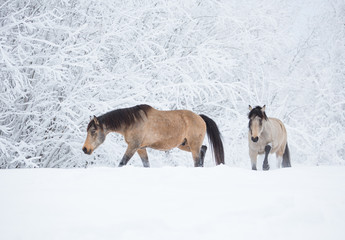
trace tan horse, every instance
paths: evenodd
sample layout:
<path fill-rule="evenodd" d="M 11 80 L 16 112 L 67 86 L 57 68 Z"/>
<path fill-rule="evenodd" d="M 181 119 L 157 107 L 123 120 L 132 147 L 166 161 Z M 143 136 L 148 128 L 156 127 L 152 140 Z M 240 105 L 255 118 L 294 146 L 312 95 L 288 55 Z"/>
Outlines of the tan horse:
<path fill-rule="evenodd" d="M 287 134 L 286 129 L 284 125 L 279 119 L 273 118 L 267 118 L 265 111 L 265 106 L 261 107 L 259 106 L 252 108 L 249 104 L 249 130 L 248 135 L 249 149 L 249 153 L 253 170 L 257 170 L 257 156 L 260 154 L 265 154 L 263 165 L 263 170 L 269 170 L 268 157 L 268 153 L 276 153 L 277 163 L 278 168 L 283 167 L 291 167 L 290 157 L 289 150 L 287 142 Z"/>
<path fill-rule="evenodd" d="M 91 154 L 99 145 L 103 143 L 108 133 L 112 132 L 116 132 L 123 135 L 128 145 L 127 149 L 119 165 L 120 167 L 125 165 L 137 151 L 141 159 L 144 167 L 150 167 L 146 148 L 152 148 L 158 150 L 165 151 L 177 147 L 182 150 L 191 152 L 194 162 L 195 167 L 203 166 L 204 158 L 207 149 L 206 145 L 202 145 L 206 132 L 206 130 L 214 153 L 216 164 L 224 164 L 224 151 L 220 133 L 216 124 L 213 120 L 204 115 L 199 115 L 187 110 L 161 111 L 155 109 L 147 105 L 139 105 L 134 107 L 114 110 L 98 117 L 95 116 L 89 123 L 87 129 L 87 137 L 82 150 L 87 154 Z"/>

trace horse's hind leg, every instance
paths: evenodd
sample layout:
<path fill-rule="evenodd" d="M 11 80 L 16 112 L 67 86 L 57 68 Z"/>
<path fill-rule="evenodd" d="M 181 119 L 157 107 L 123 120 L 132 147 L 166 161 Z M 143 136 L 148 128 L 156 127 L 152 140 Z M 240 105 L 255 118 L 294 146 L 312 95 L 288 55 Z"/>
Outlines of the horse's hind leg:
<path fill-rule="evenodd" d="M 144 167 L 150 167 L 150 166 L 147 153 L 146 149 L 138 149 L 137 151 L 142 161 Z"/>
<path fill-rule="evenodd" d="M 191 150 L 194 163 L 194 167 L 203 167 L 203 165 L 201 159 L 201 155 L 202 147 L 201 149 L 202 142 L 200 143 L 192 142 L 194 143 L 190 143 L 190 148 Z"/>
<path fill-rule="evenodd" d="M 277 164 L 277 168 L 281 168 L 282 164 L 283 157 L 277 153 L 276 156 Z"/>
<path fill-rule="evenodd" d="M 204 159 L 207 148 L 204 144 L 200 149 L 200 145 L 193 143 L 190 145 L 188 141 L 184 141 L 180 146 L 177 147 L 180 149 L 188 152 L 192 152 L 192 154 L 194 162 L 194 166 L 197 167 L 203 167 Z"/>
<path fill-rule="evenodd" d="M 191 148 L 191 147 L 186 140 L 184 143 L 177 147 L 183 151 L 192 152 L 192 154 L 194 162 L 194 167 L 202 167 L 200 158 L 201 154 L 201 150 L 199 147 L 197 151 L 196 148 Z"/>
<path fill-rule="evenodd" d="M 204 160 L 207 149 L 207 146 L 203 145 L 202 146 L 200 152 L 200 159 L 199 166 L 203 167 L 204 165 Z"/>
<path fill-rule="evenodd" d="M 192 154 L 194 162 L 194 167 L 203 167 L 201 164 L 200 151 L 200 147 L 199 150 L 192 150 Z"/>
<path fill-rule="evenodd" d="M 291 167 L 290 153 L 289 152 L 288 144 L 286 142 L 285 150 L 283 154 L 283 158 L 282 165 L 283 168 L 287 167 Z"/>
<path fill-rule="evenodd" d="M 268 156 L 270 152 L 271 148 L 271 146 L 270 145 L 266 145 L 265 148 L 265 156 L 263 164 L 263 170 L 266 171 L 270 169 L 270 167 L 268 163 Z"/>

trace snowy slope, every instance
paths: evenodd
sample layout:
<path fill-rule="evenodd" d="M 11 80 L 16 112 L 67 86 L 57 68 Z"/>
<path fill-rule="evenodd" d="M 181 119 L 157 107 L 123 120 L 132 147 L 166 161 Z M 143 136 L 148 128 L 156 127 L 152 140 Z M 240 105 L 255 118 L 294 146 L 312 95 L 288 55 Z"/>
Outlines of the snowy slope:
<path fill-rule="evenodd" d="M 146 169 L 128 166 L 123 168 L 100 168 L 63 170 L 59 169 L 38 169 L 4 170 L 0 171 L 0 204 L 1 208 L 0 221 L 0 239 L 6 240 L 19 239 L 31 240 L 66 239 L 137 239 L 250 239 L 345 239 L 345 167 L 299 167 L 262 172 L 221 166 L 209 168 L 200 168 L 170 167 Z"/>

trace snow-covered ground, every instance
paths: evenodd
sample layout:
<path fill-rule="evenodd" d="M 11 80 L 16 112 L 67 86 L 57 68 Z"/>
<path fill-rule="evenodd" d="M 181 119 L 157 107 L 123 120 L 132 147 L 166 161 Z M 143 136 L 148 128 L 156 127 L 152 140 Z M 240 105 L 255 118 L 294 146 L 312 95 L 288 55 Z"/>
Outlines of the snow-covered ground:
<path fill-rule="evenodd" d="M 307 167 L 299 166 L 288 169 L 279 169 L 266 172 L 223 166 L 204 168 L 168 167 L 147 169 L 129 166 L 122 168 L 55 169 L 24 169 L 0 171 L 0 204 L 1 208 L 0 221 L 0 240 L 23 239 L 27 240 L 80 239 L 136 239 L 162 240 L 171 239 L 284 239 L 345 239 L 345 167 Z"/>

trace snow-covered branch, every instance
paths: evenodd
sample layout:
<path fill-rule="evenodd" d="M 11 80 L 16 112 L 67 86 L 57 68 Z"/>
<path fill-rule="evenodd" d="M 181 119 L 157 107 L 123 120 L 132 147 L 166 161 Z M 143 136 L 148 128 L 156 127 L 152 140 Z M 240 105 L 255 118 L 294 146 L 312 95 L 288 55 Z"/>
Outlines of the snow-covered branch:
<path fill-rule="evenodd" d="M 98 115 L 114 109 L 145 103 L 160 109 L 188 109 L 211 116 L 219 125 L 224 139 L 227 165 L 248 166 L 247 145 L 247 105 L 267 104 L 267 115 L 282 119 L 286 124 L 293 161 L 308 164 L 345 164 L 345 134 L 343 130 L 345 123 L 345 49 L 344 42 L 345 4 L 341 1 L 233 1 L 196 0 L 163 1 L 159 0 L 137 1 L 90 0 L 56 1 L 27 1 L 13 0 L 0 4 L 0 168 L 33 167 L 82 167 L 94 164 L 111 166 L 117 163 L 125 150 L 125 144 L 121 136 L 111 135 L 92 157 L 84 155 L 81 150 L 86 133 L 86 127 L 91 115 Z M 177 151 L 172 154 L 149 151 L 152 166 L 169 165 L 192 165 L 189 154 Z M 212 166 L 211 154 L 207 154 L 206 165 Z M 138 158 L 134 158 L 131 163 L 140 165 Z"/>

